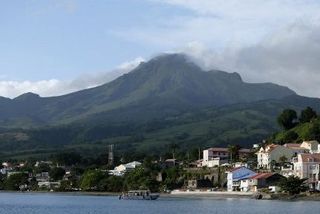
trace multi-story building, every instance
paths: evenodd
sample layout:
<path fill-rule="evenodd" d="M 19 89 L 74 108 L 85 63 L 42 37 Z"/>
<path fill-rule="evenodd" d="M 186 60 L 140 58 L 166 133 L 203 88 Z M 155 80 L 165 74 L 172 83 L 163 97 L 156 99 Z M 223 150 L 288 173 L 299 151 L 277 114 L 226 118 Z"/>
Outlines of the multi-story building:
<path fill-rule="evenodd" d="M 263 188 L 267 188 L 271 187 L 275 190 L 279 188 L 278 185 L 278 184 L 281 180 L 283 177 L 283 176 L 277 173 L 258 173 L 248 178 L 244 179 L 241 180 L 240 187 L 241 191 L 243 191 L 248 192 L 248 191 L 252 192 L 256 192 L 260 189 Z"/>
<path fill-rule="evenodd" d="M 222 165 L 220 164 L 228 163 L 231 157 L 230 156 L 229 149 L 227 148 L 208 148 L 210 149 L 203 150 L 203 157 L 202 166 L 212 167 Z M 248 155 L 250 152 L 250 150 L 248 149 L 240 149 L 239 151 L 239 155 L 240 157 L 244 157 Z"/>
<path fill-rule="evenodd" d="M 298 156 L 294 158 L 293 159 L 293 174 L 301 178 L 302 179 L 303 178 L 307 179 L 310 189 L 313 189 L 320 190 L 320 155 L 319 153 L 317 154 L 298 154 Z"/>
<path fill-rule="evenodd" d="M 302 147 L 302 144 L 290 143 L 286 144 L 283 145 L 283 146 L 288 148 L 292 150 L 293 152 L 293 156 L 297 156 L 298 154 L 305 153 L 310 153 L 309 149 L 308 148 Z M 288 161 L 290 161 L 289 159 Z"/>
<path fill-rule="evenodd" d="M 279 162 L 283 156 L 285 158 L 290 161 L 294 154 L 294 151 L 291 149 L 287 147 L 281 145 L 269 144 L 271 145 L 267 145 L 265 148 L 261 147 L 259 151 L 256 153 L 257 157 L 257 167 L 260 168 L 270 169 L 271 167 L 272 162 Z"/>
<path fill-rule="evenodd" d="M 309 152 L 310 153 L 320 153 L 319 146 L 319 142 L 315 140 L 311 141 L 302 141 L 304 142 L 300 145 L 302 148 L 306 148 Z"/>
<path fill-rule="evenodd" d="M 227 190 L 230 191 L 244 191 L 241 187 L 241 180 L 244 180 L 253 176 L 257 174 L 253 171 L 245 167 L 239 167 L 230 170 L 226 172 L 227 174 Z"/>
<path fill-rule="evenodd" d="M 137 161 L 134 161 L 126 164 L 122 164 L 120 165 L 115 167 L 114 170 L 109 170 L 109 174 L 112 175 L 119 176 L 123 176 L 125 173 L 135 169 L 136 168 L 142 165 L 141 164 L 141 163 Z"/>

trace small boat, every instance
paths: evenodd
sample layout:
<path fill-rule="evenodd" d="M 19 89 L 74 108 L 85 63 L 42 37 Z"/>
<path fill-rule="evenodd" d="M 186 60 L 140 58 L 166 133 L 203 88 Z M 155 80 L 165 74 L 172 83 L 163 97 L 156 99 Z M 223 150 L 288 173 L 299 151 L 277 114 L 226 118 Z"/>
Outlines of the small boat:
<path fill-rule="evenodd" d="M 148 190 L 134 190 L 123 193 L 120 195 L 119 196 L 119 200 L 156 200 L 160 195 L 156 193 L 152 193 Z"/>

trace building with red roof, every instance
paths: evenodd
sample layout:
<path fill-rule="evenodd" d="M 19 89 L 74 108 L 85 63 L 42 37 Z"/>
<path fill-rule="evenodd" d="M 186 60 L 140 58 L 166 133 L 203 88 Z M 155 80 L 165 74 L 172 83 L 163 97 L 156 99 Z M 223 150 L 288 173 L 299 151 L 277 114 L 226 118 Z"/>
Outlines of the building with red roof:
<path fill-rule="evenodd" d="M 246 179 L 241 180 L 241 182 L 240 187 L 242 191 L 249 192 L 247 191 L 253 192 L 257 192 L 259 189 L 264 188 L 268 188 L 271 186 L 278 186 L 278 184 L 284 177 L 281 175 L 277 173 L 258 173 Z"/>

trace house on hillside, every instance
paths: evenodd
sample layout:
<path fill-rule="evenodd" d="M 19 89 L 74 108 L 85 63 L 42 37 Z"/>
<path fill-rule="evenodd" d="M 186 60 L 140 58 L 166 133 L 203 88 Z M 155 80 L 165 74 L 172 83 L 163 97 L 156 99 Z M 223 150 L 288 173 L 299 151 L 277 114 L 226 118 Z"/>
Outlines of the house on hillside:
<path fill-rule="evenodd" d="M 229 162 L 230 155 L 229 150 L 228 148 L 208 148 L 210 149 L 203 150 L 203 157 L 202 166 L 212 167 L 219 166 L 221 165 Z M 250 150 L 248 149 L 240 149 L 239 152 L 239 158 L 247 156 L 250 152 Z"/>
<path fill-rule="evenodd" d="M 49 172 L 39 172 L 41 173 L 37 173 L 35 176 L 36 181 L 39 182 L 49 182 L 50 180 Z"/>
<path fill-rule="evenodd" d="M 301 145 L 302 148 L 306 148 L 309 152 L 310 153 L 320 153 L 319 146 L 319 142 L 315 140 L 311 141 L 303 141 Z"/>
<path fill-rule="evenodd" d="M 161 165 L 163 166 L 161 167 L 168 168 L 173 167 L 179 164 L 178 160 L 176 159 L 166 159 Z"/>
<path fill-rule="evenodd" d="M 292 150 L 293 152 L 293 156 L 297 156 L 299 154 L 305 153 L 309 153 L 309 149 L 306 148 L 301 146 L 301 144 L 289 143 L 288 144 L 284 144 L 283 146 Z"/>
<path fill-rule="evenodd" d="M 7 162 L 3 162 L 2 164 L 2 168 L 0 169 L 0 173 L 4 175 L 7 175 L 9 171 L 10 172 L 14 170 L 14 169 L 12 164 Z"/>
<path fill-rule="evenodd" d="M 42 182 L 38 182 L 38 187 L 42 189 L 49 189 L 47 190 L 55 189 L 59 188 L 61 184 L 60 182 L 56 182 L 44 181 L 40 181 Z"/>
<path fill-rule="evenodd" d="M 317 154 L 298 154 L 298 156 L 294 158 L 293 159 L 293 163 L 294 167 L 293 170 L 293 174 L 301 178 L 306 178 L 309 185 L 310 189 L 319 190 L 320 190 L 320 155 L 319 153 Z"/>
<path fill-rule="evenodd" d="M 257 157 L 257 167 L 259 168 L 270 169 L 272 164 L 272 162 L 280 162 L 281 158 L 284 157 L 288 160 L 292 160 L 291 159 L 294 155 L 294 151 L 291 149 L 282 145 L 270 144 L 263 148 L 262 146 L 259 151 L 256 153 Z"/>
<path fill-rule="evenodd" d="M 134 161 L 126 164 L 122 164 L 118 166 L 115 167 L 114 170 L 109 170 L 109 174 L 112 175 L 118 176 L 122 176 L 127 172 L 131 171 L 138 167 L 142 165 L 141 163 L 137 161 Z"/>
<path fill-rule="evenodd" d="M 257 174 L 253 171 L 245 167 L 239 167 L 230 170 L 226 172 L 227 174 L 227 190 L 230 191 L 241 191 L 241 186 L 240 188 L 241 182 L 241 180 L 243 180 L 251 177 Z"/>

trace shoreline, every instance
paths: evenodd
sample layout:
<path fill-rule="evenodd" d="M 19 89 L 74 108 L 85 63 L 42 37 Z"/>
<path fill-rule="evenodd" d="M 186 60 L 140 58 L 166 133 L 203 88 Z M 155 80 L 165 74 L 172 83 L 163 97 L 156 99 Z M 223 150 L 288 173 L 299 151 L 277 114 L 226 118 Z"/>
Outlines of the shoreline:
<path fill-rule="evenodd" d="M 313 194 L 303 193 L 298 195 L 276 194 L 261 193 L 255 192 L 234 192 L 220 191 L 222 192 L 215 191 L 211 192 L 197 191 L 188 192 L 182 191 L 174 191 L 170 193 L 171 197 L 174 197 L 196 198 L 199 197 L 199 198 L 203 197 L 221 199 L 226 199 L 230 198 L 239 199 L 244 199 L 263 200 L 267 200 L 288 201 L 320 201 L 320 193 Z M 261 199 L 256 199 L 253 197 L 257 194 L 259 194 L 263 195 Z"/>
<path fill-rule="evenodd" d="M 210 192 L 198 191 L 187 192 L 185 191 L 172 191 L 169 195 L 172 197 L 208 197 L 220 199 L 237 198 L 244 198 L 249 199 L 253 197 L 254 195 L 254 193 L 248 192 L 235 192 L 219 191 L 221 192 L 215 191 Z"/>
<path fill-rule="evenodd" d="M 196 192 L 198 191 L 190 192 L 184 192 L 180 191 L 180 192 L 176 191 L 175 193 L 174 191 L 170 193 L 160 193 L 160 197 L 167 198 L 195 198 L 193 199 L 202 198 L 210 198 L 219 200 L 228 199 L 249 199 L 256 200 L 253 196 L 257 193 L 249 192 Z M 114 196 L 119 196 L 120 192 L 80 192 L 82 191 L 74 192 L 61 192 L 39 191 L 27 191 L 23 192 L 19 191 L 0 191 L 0 193 L 7 193 L 30 194 L 45 194 L 77 196 Z M 295 195 L 293 196 L 281 194 L 266 194 L 268 197 L 261 198 L 260 200 L 290 201 L 292 202 L 299 201 L 320 201 L 320 193 L 316 194 L 309 195 L 305 194 Z"/>

